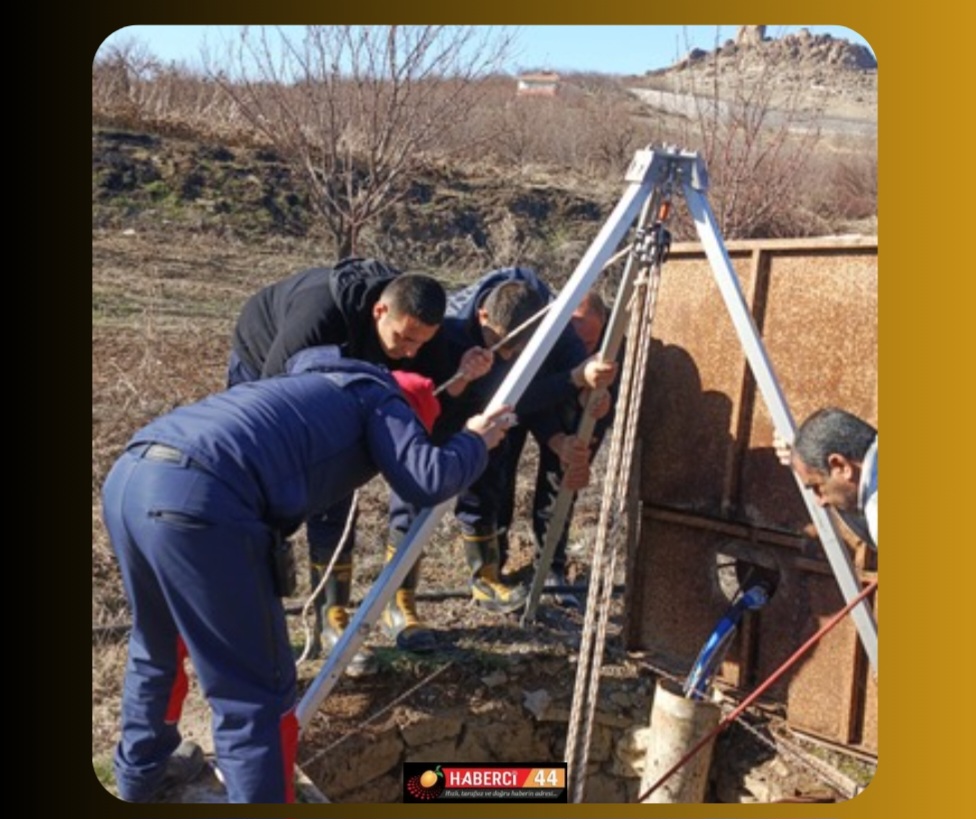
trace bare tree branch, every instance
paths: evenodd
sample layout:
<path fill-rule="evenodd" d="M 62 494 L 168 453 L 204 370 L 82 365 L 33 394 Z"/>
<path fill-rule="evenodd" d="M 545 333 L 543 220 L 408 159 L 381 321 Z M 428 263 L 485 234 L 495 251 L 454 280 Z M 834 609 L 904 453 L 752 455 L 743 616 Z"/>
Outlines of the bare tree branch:
<path fill-rule="evenodd" d="M 269 140 L 298 173 L 309 196 L 334 236 L 339 256 L 355 254 L 360 230 L 406 194 L 405 180 L 435 152 L 448 153 L 454 144 L 453 134 L 479 102 L 485 86 L 478 81 L 500 67 L 511 40 L 505 29 L 455 26 L 307 26 L 299 39 L 278 28 L 244 29 L 231 59 L 232 71 L 213 74 L 245 118 Z"/>

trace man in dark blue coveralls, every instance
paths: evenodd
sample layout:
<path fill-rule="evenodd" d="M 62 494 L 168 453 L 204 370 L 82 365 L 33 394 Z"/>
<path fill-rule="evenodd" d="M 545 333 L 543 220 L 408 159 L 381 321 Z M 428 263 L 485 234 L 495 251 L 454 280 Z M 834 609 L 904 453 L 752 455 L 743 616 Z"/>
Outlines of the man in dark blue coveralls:
<path fill-rule="evenodd" d="M 532 504 L 532 526 L 537 559 L 545 544 L 553 510 L 562 485 L 575 493 L 589 484 L 589 465 L 613 419 L 612 407 L 619 382 L 615 380 L 609 389 L 600 390 L 600 399 L 589 409 L 596 419 L 589 445 L 578 453 L 579 443 L 575 436 L 589 392 L 589 387 L 580 391 L 545 388 L 534 409 L 521 401 L 517 407 L 520 425 L 507 435 L 504 445 L 507 461 L 505 478 L 507 482 L 502 491 L 497 519 L 502 566 L 507 555 L 508 535 L 514 517 L 516 484 L 519 460 L 529 432 L 537 440 L 538 460 Z M 608 320 L 609 310 L 599 293 L 594 290 L 586 294 L 571 316 L 570 325 L 589 357 L 597 352 Z M 575 500 L 575 494 L 561 531 L 554 534 L 556 544 L 545 585 L 559 589 L 552 594 L 558 605 L 580 609 L 582 604 L 575 594 L 565 588 L 568 584 L 566 571 L 569 524 Z"/>
<path fill-rule="evenodd" d="M 436 505 L 460 491 L 484 471 L 489 451 L 504 435 L 503 411 L 475 417 L 439 447 L 433 445 L 412 406 L 420 409 L 432 425 L 433 383 L 414 374 L 398 375 L 408 387 L 403 392 L 389 371 L 360 361 L 334 359 L 312 371 L 243 384 L 160 416 L 133 436 L 106 479 L 102 494 L 104 519 L 120 568 L 133 619 L 121 709 L 121 736 L 113 762 L 120 797 L 128 801 L 155 801 L 174 778 L 187 779 L 199 772 L 202 754 L 194 743 L 182 741 L 177 725 L 187 685 L 181 662 L 188 654 L 213 714 L 214 749 L 230 802 L 275 803 L 293 801 L 293 769 L 298 738 L 296 673 L 281 600 L 280 561 L 286 539 L 310 515 L 330 507 L 380 472 L 399 495 L 420 506 Z"/>
<path fill-rule="evenodd" d="M 450 294 L 444 322 L 438 336 L 418 354 L 418 368 L 442 384 L 454 372 L 464 351 L 474 348 L 492 348 L 553 299 L 550 289 L 531 268 L 513 267 L 492 271 L 468 287 Z M 465 556 L 470 570 L 470 587 L 474 603 L 500 613 L 513 611 L 525 604 L 525 588 L 506 582 L 501 573 L 505 546 L 499 524 L 513 463 L 504 443 L 492 453 L 484 474 L 459 496 L 454 513 L 460 524 Z M 616 375 L 616 365 L 589 355 L 573 328 L 566 327 L 515 409 L 518 418 L 531 415 L 536 419 L 535 431 L 546 442 L 562 430 L 558 417 L 547 418 L 547 411 L 568 398 L 576 400 L 580 389 L 606 387 Z M 488 373 L 473 381 L 457 395 L 444 398 L 444 412 L 434 429 L 435 440 L 456 430 L 464 417 L 484 408 L 514 364 L 515 358 L 531 337 L 531 329 L 524 330 L 499 349 Z M 395 494 L 391 493 L 391 549 L 397 546 L 419 510 Z M 419 623 L 398 634 L 398 641 L 415 650 L 436 648 L 436 635 Z M 588 459 L 588 450 L 568 452 L 565 461 L 577 464 Z M 511 434 L 520 434 L 518 426 Z"/>

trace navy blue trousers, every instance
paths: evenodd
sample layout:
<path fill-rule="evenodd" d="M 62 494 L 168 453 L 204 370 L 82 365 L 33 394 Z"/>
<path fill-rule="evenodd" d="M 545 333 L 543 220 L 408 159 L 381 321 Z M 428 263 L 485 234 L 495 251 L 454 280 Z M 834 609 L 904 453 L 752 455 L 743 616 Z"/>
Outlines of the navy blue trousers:
<path fill-rule="evenodd" d="M 128 801 L 146 801 L 163 778 L 166 760 L 181 740 L 177 722 L 185 684 L 182 677 L 181 643 L 186 647 L 202 691 L 212 709 L 214 749 L 230 802 L 276 803 L 293 801 L 293 771 L 299 729 L 294 713 L 297 692 L 295 667 L 281 601 L 274 594 L 269 554 L 274 532 L 226 484 L 188 462 L 176 463 L 145 459 L 143 445 L 124 453 L 110 471 L 103 488 L 103 513 L 133 617 L 121 708 L 121 737 L 115 752 L 114 769 L 120 796 Z"/>

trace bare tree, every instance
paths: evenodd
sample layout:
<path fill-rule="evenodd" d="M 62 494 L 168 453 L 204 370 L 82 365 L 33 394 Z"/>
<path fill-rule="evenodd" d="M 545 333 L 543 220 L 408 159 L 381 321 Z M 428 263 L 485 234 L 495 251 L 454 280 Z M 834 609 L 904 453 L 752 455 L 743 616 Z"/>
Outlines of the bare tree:
<path fill-rule="evenodd" d="M 149 51 L 144 42 L 132 37 L 126 37 L 100 51 L 93 62 L 92 71 L 92 99 L 93 113 L 108 119 L 124 121 L 138 119 L 142 108 L 140 92 L 141 87 L 156 76 L 160 69 L 160 63 Z"/>
<path fill-rule="evenodd" d="M 720 46 L 716 34 L 716 47 L 709 55 L 693 51 L 685 67 L 678 75 L 684 78 L 677 90 L 692 99 L 692 109 L 681 135 L 687 147 L 700 150 L 709 169 L 711 202 L 724 235 L 736 239 L 792 232 L 789 215 L 803 198 L 799 186 L 822 133 L 818 124 L 823 111 L 823 99 L 812 94 L 801 76 L 790 70 L 788 53 L 766 47 L 761 43 L 745 47 L 730 41 Z"/>
<path fill-rule="evenodd" d="M 409 177 L 433 153 L 450 150 L 453 130 L 462 124 L 479 101 L 480 79 L 498 69 L 512 39 L 505 29 L 484 27 L 424 26 L 307 26 L 298 38 L 279 28 L 246 28 L 229 52 L 229 68 L 209 71 L 247 119 L 297 171 L 298 178 L 331 231 L 340 257 L 355 254 L 361 228 L 407 194 Z"/>

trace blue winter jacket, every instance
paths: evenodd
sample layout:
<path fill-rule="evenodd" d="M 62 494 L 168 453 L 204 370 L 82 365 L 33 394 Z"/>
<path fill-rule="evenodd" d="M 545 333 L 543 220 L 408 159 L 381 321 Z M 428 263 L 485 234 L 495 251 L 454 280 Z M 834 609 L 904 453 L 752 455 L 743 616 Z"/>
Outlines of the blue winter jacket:
<path fill-rule="evenodd" d="M 485 470 L 488 449 L 480 436 L 463 430 L 438 447 L 434 446 L 388 371 L 357 360 L 338 359 L 326 364 L 318 362 L 315 371 L 245 383 L 173 411 L 149 423 L 131 438 L 129 446 L 154 442 L 171 445 L 232 488 L 262 518 L 287 535 L 311 515 L 324 512 L 380 472 L 398 495 L 421 507 L 433 506 L 461 492 Z"/>
<path fill-rule="evenodd" d="M 498 285 L 511 281 L 525 281 L 547 304 L 554 299 L 553 293 L 531 268 L 509 267 L 490 272 L 471 285 L 449 294 L 446 315 L 440 331 L 423 359 L 418 356 L 418 369 L 423 372 L 431 371 L 435 382 L 441 383 L 455 373 L 464 352 L 471 347 L 485 345 L 476 313 L 488 294 Z M 587 358 L 585 347 L 571 326 L 567 325 L 516 406 L 517 416 L 534 418 L 539 429 L 535 430 L 542 438 L 559 430 L 558 419 L 553 415 L 563 403 L 577 401 L 578 389 L 571 382 L 570 371 Z M 471 383 L 458 398 L 444 397 L 444 424 L 455 430 L 463 419 L 483 410 L 510 370 L 516 359 L 504 361 L 497 355 L 493 366 L 487 375 Z M 526 330 L 523 341 L 527 342 L 532 334 Z"/>

